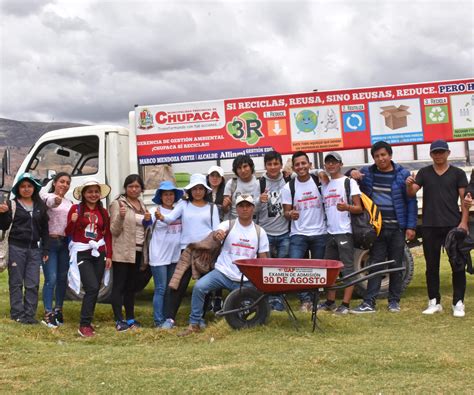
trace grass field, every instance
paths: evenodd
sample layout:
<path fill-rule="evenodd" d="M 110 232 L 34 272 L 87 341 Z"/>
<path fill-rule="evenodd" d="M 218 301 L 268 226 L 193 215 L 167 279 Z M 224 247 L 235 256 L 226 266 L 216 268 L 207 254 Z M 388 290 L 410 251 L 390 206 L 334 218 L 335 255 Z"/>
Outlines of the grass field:
<path fill-rule="evenodd" d="M 453 318 L 451 312 L 451 281 L 448 263 L 444 260 L 442 276 L 443 313 L 433 316 L 420 315 L 427 301 L 424 279 L 424 258 L 417 255 L 415 276 L 402 301 L 402 313 L 396 314 L 386 312 L 386 301 L 379 301 L 379 311 L 372 315 L 339 317 L 324 313 L 320 314 L 324 331 L 312 333 L 309 314 L 298 314 L 300 330 L 296 331 L 284 313 L 272 313 L 268 326 L 233 332 L 224 320 L 212 321 L 205 332 L 185 338 L 178 338 L 175 331 L 164 332 L 152 329 L 151 287 L 147 288 L 137 301 L 137 319 L 148 327 L 136 332 L 116 333 L 113 326 L 111 306 L 98 304 L 95 319 L 98 335 L 92 339 L 78 338 L 77 327 L 80 303 L 67 301 L 65 308 L 66 324 L 55 331 L 41 325 L 23 326 L 9 320 L 7 273 L 0 274 L 0 392 L 132 393 L 414 393 L 474 393 L 474 278 L 468 275 L 468 289 L 466 297 L 467 314 L 464 319 Z M 189 303 L 182 307 L 177 321 L 180 326 L 186 326 Z"/>

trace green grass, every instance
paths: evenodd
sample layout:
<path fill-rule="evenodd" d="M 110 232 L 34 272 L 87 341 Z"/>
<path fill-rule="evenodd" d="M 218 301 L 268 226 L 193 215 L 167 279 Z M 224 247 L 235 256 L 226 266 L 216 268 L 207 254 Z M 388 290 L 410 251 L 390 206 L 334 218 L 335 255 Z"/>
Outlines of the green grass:
<path fill-rule="evenodd" d="M 116 333 L 113 327 L 111 306 L 97 305 L 95 320 L 98 334 L 94 339 L 80 339 L 76 333 L 80 306 L 78 302 L 67 302 L 65 309 L 66 324 L 55 331 L 42 326 L 23 326 L 8 320 L 8 296 L 7 273 L 0 273 L 0 392 L 42 392 L 93 393 L 104 392 L 153 393 L 388 393 L 474 393 L 474 308 L 473 277 L 468 275 L 468 290 L 466 296 L 467 316 L 463 319 L 453 318 L 451 312 L 451 279 L 447 261 L 443 262 L 442 289 L 444 313 L 433 316 L 420 315 L 427 301 L 424 279 L 424 257 L 417 256 L 415 278 L 402 299 L 402 311 L 399 315 L 386 312 L 386 301 L 379 301 L 379 310 L 375 315 L 338 317 L 328 314 L 320 313 L 322 332 L 312 333 L 309 315 L 297 313 L 301 330 L 296 331 L 284 313 L 273 313 L 267 326 L 234 332 L 223 319 L 212 322 L 205 332 L 185 338 L 178 338 L 175 331 L 165 332 L 152 329 L 151 286 L 137 300 L 137 318 L 148 327 L 136 332 Z M 182 307 L 177 321 L 180 326 L 186 326 L 189 303 Z"/>

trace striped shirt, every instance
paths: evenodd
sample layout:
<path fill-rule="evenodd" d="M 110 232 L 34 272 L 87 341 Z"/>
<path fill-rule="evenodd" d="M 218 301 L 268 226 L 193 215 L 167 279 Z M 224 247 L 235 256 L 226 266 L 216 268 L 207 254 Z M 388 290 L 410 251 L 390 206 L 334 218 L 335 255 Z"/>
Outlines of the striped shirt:
<path fill-rule="evenodd" d="M 381 172 L 375 168 L 373 182 L 373 189 L 371 198 L 378 207 L 381 213 L 384 227 L 393 229 L 399 227 L 398 223 L 392 197 L 392 186 L 395 176 L 395 171 L 393 170 L 389 172 Z"/>

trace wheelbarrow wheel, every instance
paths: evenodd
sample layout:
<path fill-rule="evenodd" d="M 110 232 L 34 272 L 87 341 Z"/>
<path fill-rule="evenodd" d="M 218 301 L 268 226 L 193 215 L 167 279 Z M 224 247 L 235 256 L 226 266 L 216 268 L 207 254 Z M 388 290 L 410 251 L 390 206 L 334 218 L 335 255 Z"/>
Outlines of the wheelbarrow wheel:
<path fill-rule="evenodd" d="M 267 298 L 262 298 L 255 306 L 240 312 L 225 315 L 225 318 L 228 324 L 234 329 L 250 328 L 258 325 L 262 325 L 267 322 L 270 312 L 270 307 L 267 301 Z M 225 300 L 223 308 L 224 313 L 226 311 L 252 306 L 263 294 L 254 288 L 248 287 L 244 287 L 235 290 L 230 293 Z"/>

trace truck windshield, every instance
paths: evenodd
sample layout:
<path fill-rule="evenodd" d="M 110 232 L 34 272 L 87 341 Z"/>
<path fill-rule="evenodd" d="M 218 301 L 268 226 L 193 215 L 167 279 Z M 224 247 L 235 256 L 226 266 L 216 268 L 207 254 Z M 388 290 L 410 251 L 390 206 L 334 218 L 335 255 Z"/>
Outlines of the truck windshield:
<path fill-rule="evenodd" d="M 98 160 L 99 138 L 96 136 L 82 136 L 79 138 L 70 138 L 46 143 L 40 146 L 32 156 L 28 165 L 26 171 L 32 173 L 33 176 L 45 183 L 56 173 L 63 171 L 67 172 L 73 176 L 78 175 L 91 175 L 97 173 L 98 169 Z"/>

